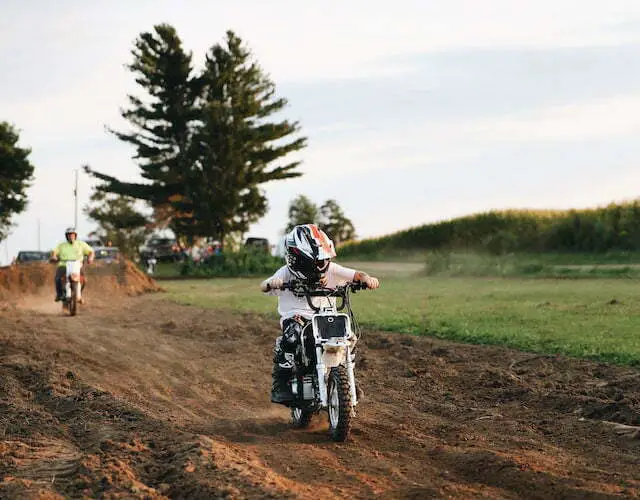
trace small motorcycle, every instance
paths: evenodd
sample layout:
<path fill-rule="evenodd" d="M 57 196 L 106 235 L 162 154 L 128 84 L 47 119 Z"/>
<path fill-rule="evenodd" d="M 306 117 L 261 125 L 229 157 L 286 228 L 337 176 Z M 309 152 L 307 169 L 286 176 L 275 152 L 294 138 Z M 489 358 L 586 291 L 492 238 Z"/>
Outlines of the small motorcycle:
<path fill-rule="evenodd" d="M 65 279 L 65 297 L 62 302 L 63 312 L 68 309 L 70 316 L 75 316 L 77 313 L 78 304 L 82 301 L 82 280 L 81 271 L 83 263 L 82 261 L 72 260 L 65 261 L 66 270 Z"/>
<path fill-rule="evenodd" d="M 301 331 L 297 340 L 294 356 L 294 367 L 290 381 L 295 400 L 290 404 L 292 423 L 294 427 L 303 428 L 308 426 L 313 415 L 324 411 L 328 412 L 330 437 L 335 441 L 345 441 L 348 437 L 358 401 L 354 369 L 355 361 L 355 346 L 359 337 L 359 331 L 351 307 L 349 293 L 366 288 L 365 284 L 358 282 L 351 282 L 333 289 L 310 287 L 301 282 L 291 281 L 282 285 L 282 289 L 289 290 L 298 297 L 305 297 L 309 305 L 315 312 L 311 320 Z M 320 297 L 319 307 L 313 302 L 315 297 Z M 341 313 L 346 308 L 348 313 Z M 337 304 L 339 298 L 341 303 Z"/>

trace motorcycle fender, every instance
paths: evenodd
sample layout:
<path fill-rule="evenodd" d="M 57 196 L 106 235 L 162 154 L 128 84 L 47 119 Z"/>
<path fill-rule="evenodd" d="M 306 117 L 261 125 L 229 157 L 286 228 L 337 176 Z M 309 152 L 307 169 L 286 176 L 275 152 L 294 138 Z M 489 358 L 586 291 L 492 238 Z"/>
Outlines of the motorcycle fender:
<path fill-rule="evenodd" d="M 330 339 L 330 341 L 324 344 L 324 350 L 328 352 L 337 352 L 345 349 L 347 345 L 347 341 L 341 338 L 336 338 L 334 339 Z"/>
<path fill-rule="evenodd" d="M 80 274 L 78 274 L 72 273 L 74 274 L 70 274 L 69 277 L 70 281 L 75 282 L 81 281 L 80 280 Z"/>
<path fill-rule="evenodd" d="M 324 364 L 327 370 L 334 367 L 338 366 L 344 362 L 345 358 L 345 353 L 344 349 L 338 349 L 340 350 L 325 351 L 323 355 L 324 360 Z"/>

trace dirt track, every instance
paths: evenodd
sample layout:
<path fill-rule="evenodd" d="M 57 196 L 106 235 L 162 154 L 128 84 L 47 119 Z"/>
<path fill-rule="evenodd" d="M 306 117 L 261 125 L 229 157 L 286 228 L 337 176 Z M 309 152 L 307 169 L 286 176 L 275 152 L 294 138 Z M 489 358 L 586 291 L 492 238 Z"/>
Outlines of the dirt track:
<path fill-rule="evenodd" d="M 315 422 L 310 430 L 289 429 L 287 410 L 268 402 L 271 345 L 277 333 L 277 323 L 252 315 L 234 315 L 172 304 L 159 295 L 115 299 L 110 305 L 91 303 L 75 318 L 63 317 L 49 298 L 28 300 L 18 309 L 0 307 L 0 498 L 104 497 L 109 498 L 282 498 L 365 498 L 379 495 L 383 498 L 599 498 L 640 496 L 640 438 L 636 430 L 615 427 L 604 420 L 640 426 L 640 374 L 636 370 L 552 357 L 539 357 L 499 348 L 458 345 L 424 338 L 366 332 L 358 372 L 365 395 L 349 442 L 339 445 L 328 440 L 325 420 Z"/>

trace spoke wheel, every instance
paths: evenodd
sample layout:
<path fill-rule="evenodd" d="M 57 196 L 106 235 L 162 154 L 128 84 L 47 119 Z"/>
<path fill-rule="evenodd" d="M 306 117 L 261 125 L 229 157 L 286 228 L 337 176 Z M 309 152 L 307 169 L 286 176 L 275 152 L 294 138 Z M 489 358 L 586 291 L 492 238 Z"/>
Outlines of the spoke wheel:
<path fill-rule="evenodd" d="M 77 299 L 78 295 L 79 283 L 77 282 L 71 282 L 71 297 L 69 303 L 69 311 L 71 316 L 75 316 L 77 312 Z"/>
<path fill-rule="evenodd" d="M 351 426 L 352 409 L 348 378 L 346 367 L 340 366 L 332 368 L 329 376 L 328 399 L 329 429 L 331 437 L 334 441 L 345 441 L 349 434 Z"/>

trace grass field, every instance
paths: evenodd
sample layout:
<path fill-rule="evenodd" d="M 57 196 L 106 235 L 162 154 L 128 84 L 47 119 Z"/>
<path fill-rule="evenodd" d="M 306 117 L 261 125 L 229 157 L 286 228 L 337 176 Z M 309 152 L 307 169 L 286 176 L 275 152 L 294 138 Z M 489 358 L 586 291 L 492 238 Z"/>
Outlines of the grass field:
<path fill-rule="evenodd" d="M 486 254 L 455 252 L 435 252 L 425 256 L 426 274 L 433 276 L 475 276 L 557 278 L 640 278 L 639 254 L 628 253 L 606 254 L 508 254 L 497 256 Z"/>
<path fill-rule="evenodd" d="M 407 262 L 398 272 L 386 263 L 368 263 L 365 269 L 383 277 L 381 288 L 374 292 L 361 292 L 354 296 L 353 305 L 360 323 L 368 328 L 420 335 L 427 335 L 472 343 L 500 344 L 537 353 L 562 354 L 624 364 L 640 365 L 640 281 L 631 279 L 595 279 L 563 280 L 514 278 L 428 277 L 416 272 L 416 266 Z M 259 279 L 216 279 L 195 281 L 163 282 L 172 300 L 201 307 L 230 309 L 235 311 L 263 313 L 276 320 L 276 297 L 262 296 L 258 289 Z"/>

